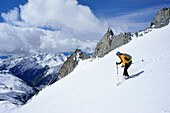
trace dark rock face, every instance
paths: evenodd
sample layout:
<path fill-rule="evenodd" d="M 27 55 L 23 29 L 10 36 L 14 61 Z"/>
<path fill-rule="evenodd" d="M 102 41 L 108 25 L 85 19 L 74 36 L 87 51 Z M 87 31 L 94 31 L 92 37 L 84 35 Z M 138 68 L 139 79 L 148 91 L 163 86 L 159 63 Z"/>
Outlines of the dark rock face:
<path fill-rule="evenodd" d="M 58 75 L 58 79 L 60 79 L 64 77 L 73 71 L 78 64 L 79 61 L 82 60 L 89 59 L 90 57 L 91 56 L 84 54 L 86 53 L 81 52 L 81 50 L 80 49 L 76 49 L 74 53 L 69 57 L 68 57 L 66 61 L 62 66 L 59 71 Z"/>
<path fill-rule="evenodd" d="M 124 33 L 126 34 L 121 33 L 117 36 L 118 35 L 114 35 L 113 31 L 109 28 L 107 32 L 102 39 L 97 45 L 94 53 L 94 57 L 102 57 L 107 54 L 111 51 L 118 47 L 122 46 L 124 44 L 128 43 L 131 39 L 131 33 Z"/>
<path fill-rule="evenodd" d="M 156 28 L 160 28 L 165 26 L 169 24 L 170 16 L 170 8 L 165 8 L 163 9 L 157 13 L 153 21 L 153 23 L 152 21 L 150 27 Z"/>
<path fill-rule="evenodd" d="M 9 71 L 16 76 L 20 78 L 26 82 L 27 82 L 27 84 L 33 87 L 36 87 L 39 82 L 41 82 L 41 81 L 44 77 L 44 76 L 50 68 L 47 65 L 43 67 L 37 63 L 36 64 L 36 59 L 25 59 L 23 60 L 13 67 L 12 68 L 11 67 Z"/>

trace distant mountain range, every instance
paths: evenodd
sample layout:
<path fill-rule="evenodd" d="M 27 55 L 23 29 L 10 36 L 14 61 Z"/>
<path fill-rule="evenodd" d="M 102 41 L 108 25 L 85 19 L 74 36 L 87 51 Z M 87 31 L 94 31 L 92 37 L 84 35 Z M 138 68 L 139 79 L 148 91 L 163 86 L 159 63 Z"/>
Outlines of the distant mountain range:
<path fill-rule="evenodd" d="M 55 53 L 57 54 L 51 53 L 45 53 L 39 52 L 36 54 L 31 56 L 23 57 L 12 55 L 0 56 L 0 101 L 7 101 L 13 104 L 18 105 L 22 105 L 26 103 L 28 99 L 29 99 L 43 88 L 56 82 L 58 76 L 58 72 L 63 63 L 66 61 L 67 57 L 66 55 L 70 55 L 72 53 Z"/>

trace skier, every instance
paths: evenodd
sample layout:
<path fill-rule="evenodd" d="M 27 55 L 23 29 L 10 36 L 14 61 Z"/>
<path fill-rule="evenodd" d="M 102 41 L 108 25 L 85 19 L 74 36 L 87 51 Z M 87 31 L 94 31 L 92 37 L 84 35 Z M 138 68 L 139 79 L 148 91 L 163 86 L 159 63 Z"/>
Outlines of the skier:
<path fill-rule="evenodd" d="M 132 63 L 132 57 L 129 55 L 125 53 L 122 53 L 118 51 L 116 54 L 120 59 L 121 61 L 120 62 L 116 62 L 116 65 L 118 65 L 122 63 L 122 67 L 124 67 L 123 77 L 124 75 L 126 80 L 127 79 L 129 78 L 129 75 L 127 71 L 130 66 Z"/>

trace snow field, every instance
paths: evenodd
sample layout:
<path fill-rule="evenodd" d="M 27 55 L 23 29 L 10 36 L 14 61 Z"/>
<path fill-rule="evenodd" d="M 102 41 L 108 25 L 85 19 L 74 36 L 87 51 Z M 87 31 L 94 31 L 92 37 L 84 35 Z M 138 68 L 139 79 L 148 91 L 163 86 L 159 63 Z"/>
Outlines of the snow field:
<path fill-rule="evenodd" d="M 89 60 L 80 61 L 78 65 L 72 73 L 67 76 L 56 83 L 40 92 L 37 96 L 34 96 L 30 102 L 24 106 L 13 112 L 18 113 L 35 113 L 39 112 L 44 113 L 85 113 L 170 113 L 170 59 L 170 44 L 169 46 L 170 38 L 170 25 L 160 29 L 155 29 L 151 32 L 142 36 L 144 37 L 135 38 L 127 44 L 111 52 L 104 57 L 95 59 L 91 61 L 91 59 Z M 115 55 L 118 50 L 121 52 L 126 53 L 132 55 L 134 64 L 132 64 L 128 71 L 130 75 L 134 73 L 136 77 L 123 81 L 121 85 L 119 86 L 116 85 L 118 81 L 116 67 L 116 61 L 119 61 L 119 58 Z M 123 70 L 119 65 L 119 80 L 122 80 L 121 77 Z M 141 61 L 143 58 L 144 62 Z"/>

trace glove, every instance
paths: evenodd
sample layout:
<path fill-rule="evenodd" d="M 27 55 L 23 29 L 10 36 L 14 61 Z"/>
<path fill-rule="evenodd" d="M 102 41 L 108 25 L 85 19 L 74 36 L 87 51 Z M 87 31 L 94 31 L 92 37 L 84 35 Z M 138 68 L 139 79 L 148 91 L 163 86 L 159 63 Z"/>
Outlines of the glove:
<path fill-rule="evenodd" d="M 123 68 L 125 66 L 120 66 Z"/>
<path fill-rule="evenodd" d="M 120 63 L 116 62 L 116 66 L 117 65 Z"/>

